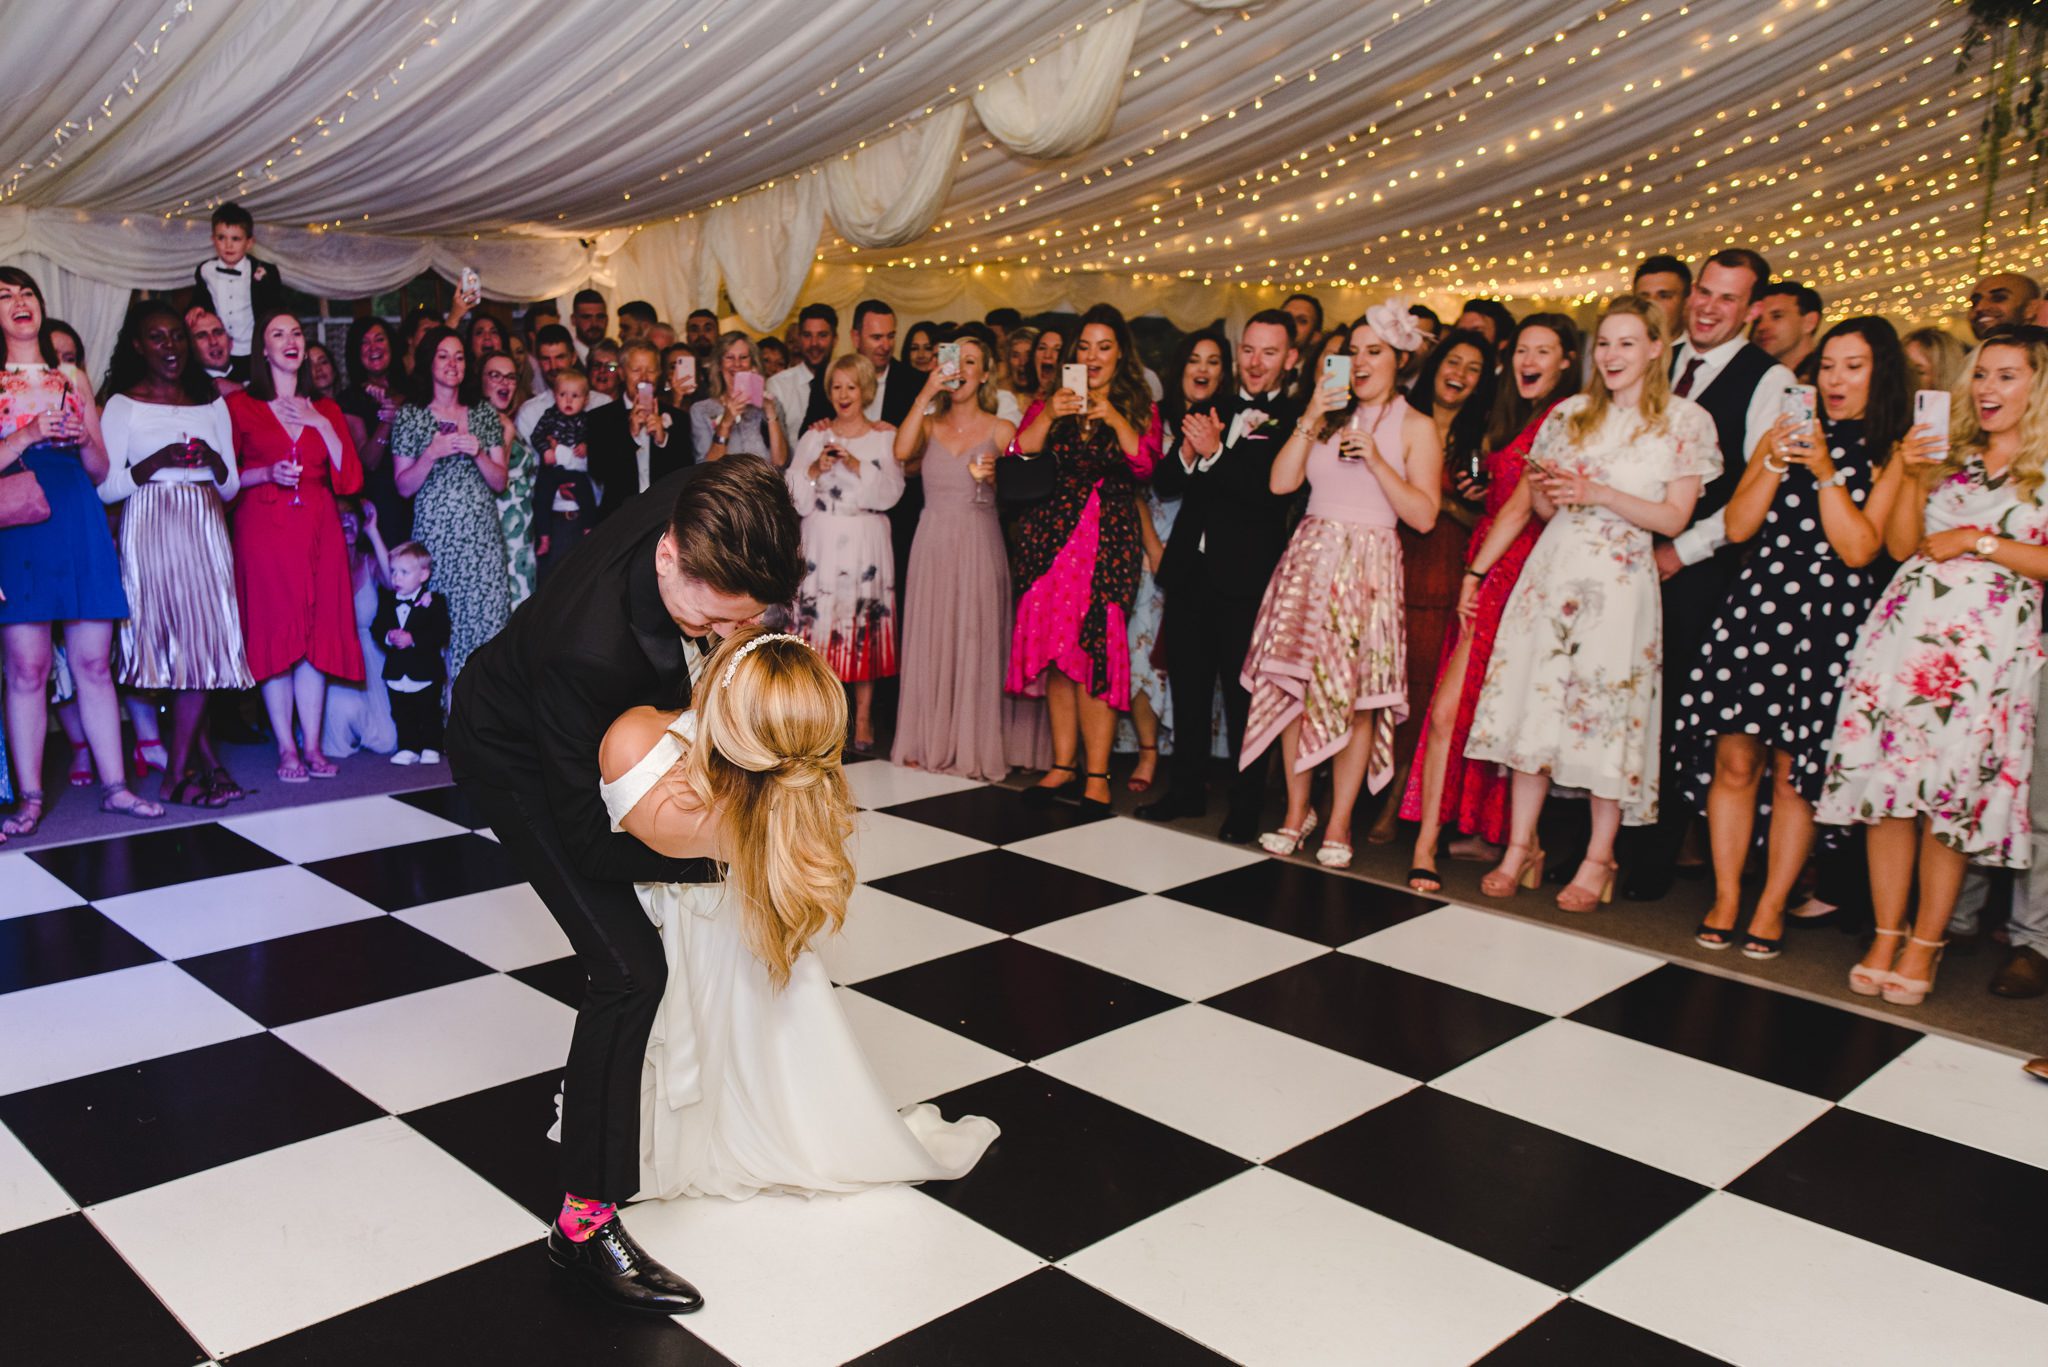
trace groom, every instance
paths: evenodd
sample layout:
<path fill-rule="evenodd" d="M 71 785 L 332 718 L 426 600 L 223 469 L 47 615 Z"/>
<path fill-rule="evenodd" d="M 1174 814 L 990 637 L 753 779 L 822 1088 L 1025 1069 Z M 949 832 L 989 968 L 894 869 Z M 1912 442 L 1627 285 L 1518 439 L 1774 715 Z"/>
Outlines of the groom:
<path fill-rule="evenodd" d="M 503 631 L 471 656 L 455 686 L 447 747 L 457 780 L 570 939 L 586 980 L 564 1077 L 561 1132 L 565 1200 L 547 1241 L 554 1264 L 617 1305 L 664 1314 L 690 1313 L 703 1305 L 695 1288 L 650 1257 L 621 1228 L 616 1209 L 639 1189 L 641 1073 L 647 1040 L 665 990 L 666 964 L 661 939 L 636 898 L 635 882 L 705 882 L 716 878 L 706 861 L 669 859 L 611 828 L 599 791 L 599 743 L 613 720 L 632 707 L 685 708 L 713 640 L 794 597 L 802 574 L 799 520 L 782 480 L 764 461 L 736 459 L 678 470 L 620 507 L 517 610 Z"/>

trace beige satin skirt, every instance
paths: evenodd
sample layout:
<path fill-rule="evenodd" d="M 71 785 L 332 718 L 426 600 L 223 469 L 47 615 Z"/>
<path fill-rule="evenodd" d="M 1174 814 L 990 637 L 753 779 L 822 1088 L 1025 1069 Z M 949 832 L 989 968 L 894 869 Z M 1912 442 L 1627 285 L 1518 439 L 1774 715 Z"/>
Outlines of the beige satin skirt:
<path fill-rule="evenodd" d="M 119 632 L 119 683 L 129 687 L 191 690 L 252 688 L 235 588 L 233 553 L 223 503 L 212 483 L 148 483 L 139 488 L 125 503 L 119 537 L 122 581 L 131 609 Z"/>

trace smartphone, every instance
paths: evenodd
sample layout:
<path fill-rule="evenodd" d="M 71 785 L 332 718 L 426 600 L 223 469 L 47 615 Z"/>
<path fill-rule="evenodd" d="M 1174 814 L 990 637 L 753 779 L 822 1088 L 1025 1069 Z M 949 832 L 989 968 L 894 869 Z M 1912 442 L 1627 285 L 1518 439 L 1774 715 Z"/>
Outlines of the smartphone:
<path fill-rule="evenodd" d="M 636 402 L 639 407 L 650 408 L 654 406 L 654 387 L 651 382 L 641 381 L 636 385 Z"/>
<path fill-rule="evenodd" d="M 1324 358 L 1320 386 L 1325 389 L 1335 389 L 1341 392 L 1349 390 L 1352 380 L 1352 366 L 1351 357 L 1344 355 L 1331 355 Z"/>
<path fill-rule="evenodd" d="M 733 376 L 733 388 L 743 404 L 759 407 L 763 404 L 765 393 L 765 380 L 758 371 L 740 371 Z"/>
<path fill-rule="evenodd" d="M 1913 423 L 1917 426 L 1925 426 L 1939 436 L 1944 446 L 1949 442 L 1951 410 L 1951 395 L 1948 390 L 1917 390 L 1914 399 Z"/>
<path fill-rule="evenodd" d="M 1802 428 L 1808 428 L 1817 420 L 1818 408 L 1817 390 L 1811 385 L 1796 384 L 1784 388 L 1781 404 L 1781 414 L 1791 419 Z"/>
<path fill-rule="evenodd" d="M 953 377 L 953 383 L 946 387 L 958 389 L 960 382 L 958 378 L 960 369 L 961 347 L 958 342 L 942 342 L 936 346 L 936 362 L 938 370 L 942 375 Z"/>
<path fill-rule="evenodd" d="M 686 354 L 675 358 L 674 367 L 679 373 L 679 378 L 683 386 L 688 389 L 694 389 L 696 382 L 696 362 L 694 356 Z"/>
<path fill-rule="evenodd" d="M 1063 364 L 1061 386 L 1085 399 L 1088 393 L 1087 368 L 1084 364 Z"/>
<path fill-rule="evenodd" d="M 458 287 L 463 296 L 473 305 L 480 301 L 480 276 L 474 268 L 464 267 L 460 273 Z"/>

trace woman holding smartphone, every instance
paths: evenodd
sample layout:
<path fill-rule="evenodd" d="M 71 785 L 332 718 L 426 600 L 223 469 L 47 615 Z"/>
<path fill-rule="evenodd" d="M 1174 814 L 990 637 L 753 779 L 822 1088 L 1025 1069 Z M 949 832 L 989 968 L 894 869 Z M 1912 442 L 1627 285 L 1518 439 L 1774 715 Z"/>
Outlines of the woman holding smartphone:
<path fill-rule="evenodd" d="M 863 357 L 852 353 L 833 362 L 824 378 L 834 417 L 803 435 L 785 477 L 802 521 L 802 547 L 806 573 L 798 591 L 791 630 L 810 642 L 841 681 L 853 685 L 852 750 L 865 752 L 874 748 L 872 710 L 874 681 L 896 674 L 894 558 L 887 512 L 901 498 L 905 484 L 904 463 L 896 457 L 894 429 L 867 421 L 864 411 L 878 388 L 873 366 Z"/>
<path fill-rule="evenodd" d="M 1352 816 L 1362 786 L 1383 790 L 1394 776 L 1394 730 L 1408 709 L 1400 526 L 1427 534 L 1440 512 L 1442 451 L 1433 420 L 1410 405 L 1397 384 L 1402 356 L 1423 346 L 1423 338 L 1403 304 L 1373 304 L 1349 335 L 1350 385 L 1334 375 L 1320 379 L 1299 421 L 1273 462 L 1269 483 L 1273 494 L 1288 495 L 1309 484 L 1309 505 L 1266 588 L 1241 677 L 1252 696 L 1240 763 L 1247 769 L 1276 738 L 1282 749 L 1288 808 L 1281 829 L 1259 837 L 1266 852 L 1285 857 L 1299 850 L 1316 826 L 1310 801 L 1313 770 L 1327 761 L 1333 765 L 1329 824 L 1315 859 L 1326 867 L 1348 868 L 1352 860 Z"/>
<path fill-rule="evenodd" d="M 2041 500 L 2048 441 L 2048 329 L 2023 328 L 1978 344 L 1944 444 L 1926 427 L 1916 427 L 1880 480 L 1900 483 L 1885 526 L 1886 549 L 1903 562 L 1862 628 L 1845 672 L 1818 821 L 1865 825 L 1876 938 L 1848 978 L 1851 991 L 1902 1006 L 1919 1005 L 1930 989 L 1968 863 L 2023 869 L 2031 862 L 2029 809 L 2038 682 L 2042 662 L 2042 580 L 2048 577 L 2048 505 Z M 1912 924 L 1906 914 L 1916 872 L 1919 897 Z"/>
<path fill-rule="evenodd" d="M 1780 953 L 1786 903 L 1814 845 L 1814 804 L 1821 796 L 1840 683 L 1854 632 L 1868 616 L 1879 583 L 1868 570 L 1883 549 L 1883 529 L 1903 483 L 1903 466 L 1885 461 L 1909 425 L 1909 400 L 1903 351 L 1893 327 L 1878 317 L 1844 320 L 1822 339 L 1817 379 L 1822 412 L 1814 422 L 1785 414 L 1763 435 L 1726 507 L 1726 533 L 1732 543 L 1754 542 L 1681 693 L 1672 745 L 1692 758 L 1682 799 L 1695 810 L 1704 799 L 1715 879 L 1715 904 L 1696 932 L 1697 943 L 1717 952 L 1739 942 L 1743 955 L 1763 961 Z M 1737 937 L 1743 870 L 1751 848 L 1760 789 L 1768 768 L 1770 821 L 1766 879 L 1746 932 Z"/>
<path fill-rule="evenodd" d="M 398 415 L 391 438 L 398 491 L 414 499 L 413 537 L 425 544 L 433 560 L 432 590 L 446 598 L 453 622 L 448 657 L 448 682 L 456 680 L 471 653 L 502 629 L 511 611 L 511 572 L 496 500 L 510 482 L 504 427 L 496 410 L 481 398 L 459 333 L 439 326 L 422 337 L 413 366 L 410 404 Z"/>
<path fill-rule="evenodd" d="M 753 455 L 768 461 L 775 469 L 785 469 L 792 463 L 788 439 L 783 429 L 778 406 L 765 402 L 765 384 L 754 343 L 745 333 L 734 331 L 720 337 L 708 395 L 690 408 L 693 448 L 710 462 L 735 454 Z"/>

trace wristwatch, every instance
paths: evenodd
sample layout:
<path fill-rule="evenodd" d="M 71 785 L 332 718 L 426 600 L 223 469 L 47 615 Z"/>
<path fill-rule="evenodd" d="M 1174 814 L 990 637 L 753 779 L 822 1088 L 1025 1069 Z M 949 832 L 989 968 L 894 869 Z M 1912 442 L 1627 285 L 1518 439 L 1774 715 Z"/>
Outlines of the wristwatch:
<path fill-rule="evenodd" d="M 1986 533 L 1978 538 L 1974 546 L 1975 554 L 1981 558 L 1989 559 L 1997 552 L 2001 539 L 1991 533 Z"/>
<path fill-rule="evenodd" d="M 1821 489 L 1835 487 L 1846 486 L 1848 475 L 1846 470 L 1838 467 L 1835 474 L 1826 479 L 1817 481 L 1816 488 Z"/>

